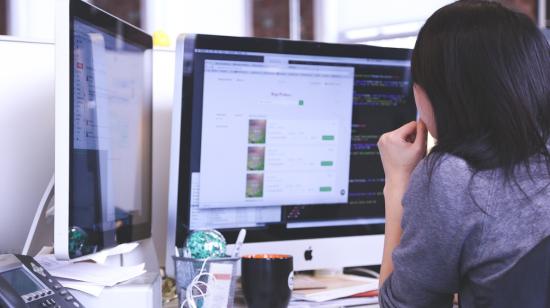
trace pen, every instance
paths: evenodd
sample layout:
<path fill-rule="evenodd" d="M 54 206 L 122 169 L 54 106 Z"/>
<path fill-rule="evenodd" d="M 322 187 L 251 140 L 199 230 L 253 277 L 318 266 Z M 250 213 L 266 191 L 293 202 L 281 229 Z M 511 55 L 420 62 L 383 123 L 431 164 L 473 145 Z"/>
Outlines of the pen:
<path fill-rule="evenodd" d="M 238 235 L 237 239 L 232 257 L 235 258 L 239 257 L 240 253 L 240 250 L 244 242 L 246 235 L 246 229 L 242 228 L 244 229 L 241 229 Z"/>

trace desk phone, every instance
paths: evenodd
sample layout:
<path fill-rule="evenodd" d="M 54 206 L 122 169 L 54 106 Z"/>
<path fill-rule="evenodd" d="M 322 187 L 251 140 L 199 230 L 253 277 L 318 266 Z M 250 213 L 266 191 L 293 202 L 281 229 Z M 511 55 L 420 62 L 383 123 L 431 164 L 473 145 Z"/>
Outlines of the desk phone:
<path fill-rule="evenodd" d="M 6 254 L 0 256 L 0 307 L 3 308 L 39 308 L 60 308 L 64 307 L 79 308 L 84 306 L 72 296 L 67 289 L 63 287 L 37 262 L 32 257 L 20 255 Z"/>

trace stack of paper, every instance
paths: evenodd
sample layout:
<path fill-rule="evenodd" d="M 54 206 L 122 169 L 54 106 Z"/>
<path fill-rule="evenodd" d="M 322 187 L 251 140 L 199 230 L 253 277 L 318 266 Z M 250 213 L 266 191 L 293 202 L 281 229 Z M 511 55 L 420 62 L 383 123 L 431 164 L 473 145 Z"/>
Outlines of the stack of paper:
<path fill-rule="evenodd" d="M 361 298 L 347 298 L 331 300 L 323 302 L 313 302 L 297 300 L 290 301 L 288 308 L 324 308 L 347 307 L 356 306 L 360 305 L 364 305 L 377 304 L 378 302 L 377 297 L 365 297 Z"/>
<path fill-rule="evenodd" d="M 63 287 L 80 291 L 97 297 L 101 295 L 102 292 L 105 287 L 100 285 L 96 285 L 85 282 L 74 280 L 73 280 L 58 278 L 58 281 Z"/>
<path fill-rule="evenodd" d="M 297 276 L 295 287 L 292 295 L 294 300 L 303 301 L 318 302 L 318 303 L 352 296 L 361 293 L 378 289 L 378 279 L 369 278 L 351 275 L 343 275 L 337 275 L 323 276 L 311 278 L 303 278 Z M 314 281 L 315 286 L 313 286 L 309 280 Z"/>
<path fill-rule="evenodd" d="M 60 284 L 67 288 L 74 289 L 96 296 L 99 296 L 105 287 L 111 287 L 117 284 L 139 276 L 146 272 L 144 264 L 133 266 L 115 266 L 103 264 L 109 256 L 127 252 L 133 250 L 137 245 L 117 247 L 110 251 L 104 252 L 88 258 L 88 260 L 79 262 L 71 261 L 58 261 L 53 254 L 45 255 L 38 255 L 35 259 L 53 276 L 57 278 Z"/>
<path fill-rule="evenodd" d="M 127 266 L 123 267 L 117 266 L 111 266 L 88 262 L 79 262 L 49 270 L 50 274 L 56 277 L 86 282 L 94 285 L 105 286 L 113 286 L 117 284 L 139 276 L 144 273 L 145 264 L 141 264 L 136 266 Z"/>

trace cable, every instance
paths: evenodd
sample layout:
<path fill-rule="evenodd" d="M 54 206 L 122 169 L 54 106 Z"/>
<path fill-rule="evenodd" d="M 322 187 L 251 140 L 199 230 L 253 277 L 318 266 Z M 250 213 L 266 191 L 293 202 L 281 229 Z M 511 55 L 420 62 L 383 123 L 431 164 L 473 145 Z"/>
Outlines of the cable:
<path fill-rule="evenodd" d="M 354 268 L 350 271 L 355 272 L 369 275 L 372 277 L 378 279 L 380 276 L 381 275 L 377 272 L 373 270 L 365 268 Z"/>
<path fill-rule="evenodd" d="M 197 304 L 195 299 L 200 298 L 205 298 L 208 293 L 208 284 L 211 284 L 210 287 L 214 286 L 216 282 L 216 278 L 213 274 L 204 271 L 206 264 L 210 257 L 209 257 L 204 260 L 199 273 L 195 276 L 187 287 L 185 291 L 185 300 L 182 301 L 180 308 L 183 308 L 187 302 L 189 308 L 197 308 Z M 204 277 L 208 277 L 208 283 L 199 280 Z M 199 295 L 193 295 L 193 290 L 198 291 Z M 205 293 L 201 287 L 201 286 L 207 291 Z"/>

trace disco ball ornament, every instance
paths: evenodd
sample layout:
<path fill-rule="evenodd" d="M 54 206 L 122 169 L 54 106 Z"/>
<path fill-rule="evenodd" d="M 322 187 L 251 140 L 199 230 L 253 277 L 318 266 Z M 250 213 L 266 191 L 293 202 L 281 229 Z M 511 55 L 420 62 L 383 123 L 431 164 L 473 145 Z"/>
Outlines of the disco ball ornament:
<path fill-rule="evenodd" d="M 201 230 L 199 231 L 193 231 L 187 238 L 186 242 L 186 246 L 192 258 L 201 259 L 209 258 L 226 257 L 226 241 L 222 234 L 216 230 Z"/>
<path fill-rule="evenodd" d="M 75 256 L 80 256 L 84 254 L 84 250 L 86 243 L 88 239 L 88 234 L 81 228 L 77 226 L 74 226 L 70 228 L 69 233 L 69 251 L 70 255 Z"/>

